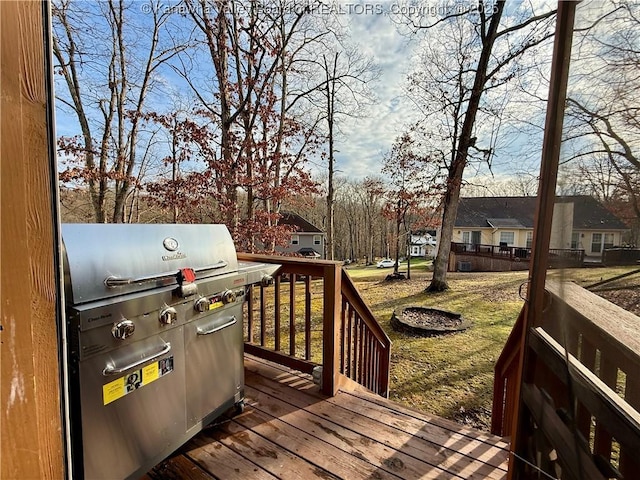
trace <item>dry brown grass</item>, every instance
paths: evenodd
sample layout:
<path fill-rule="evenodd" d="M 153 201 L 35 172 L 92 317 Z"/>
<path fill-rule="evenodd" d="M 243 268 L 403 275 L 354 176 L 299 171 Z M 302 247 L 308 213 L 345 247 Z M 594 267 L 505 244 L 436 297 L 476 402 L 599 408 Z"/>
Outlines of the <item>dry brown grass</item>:
<path fill-rule="evenodd" d="M 518 286 L 526 280 L 527 272 L 449 274 L 450 290 L 439 294 L 428 294 L 424 292 L 431 275 L 425 271 L 412 274 L 412 280 L 389 282 L 372 279 L 358 282 L 357 287 L 392 340 L 391 399 L 428 412 L 485 429 L 489 428 L 493 378 L 493 366 L 524 302 L 518 296 Z M 417 337 L 392 331 L 389 321 L 393 312 L 413 305 L 438 308 L 461 313 L 463 317 L 473 322 L 473 326 L 464 332 L 433 337 Z"/>

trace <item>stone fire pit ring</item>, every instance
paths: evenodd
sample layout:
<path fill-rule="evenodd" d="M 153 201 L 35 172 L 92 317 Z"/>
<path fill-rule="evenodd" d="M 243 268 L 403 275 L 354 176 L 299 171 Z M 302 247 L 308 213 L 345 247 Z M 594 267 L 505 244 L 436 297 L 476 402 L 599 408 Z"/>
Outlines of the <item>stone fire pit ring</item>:
<path fill-rule="evenodd" d="M 462 318 L 461 314 L 431 307 L 410 306 L 403 308 L 399 314 L 394 310 L 390 322 L 393 329 L 400 332 L 418 336 L 433 336 L 454 333 L 466 330 L 472 325 L 471 321 Z"/>

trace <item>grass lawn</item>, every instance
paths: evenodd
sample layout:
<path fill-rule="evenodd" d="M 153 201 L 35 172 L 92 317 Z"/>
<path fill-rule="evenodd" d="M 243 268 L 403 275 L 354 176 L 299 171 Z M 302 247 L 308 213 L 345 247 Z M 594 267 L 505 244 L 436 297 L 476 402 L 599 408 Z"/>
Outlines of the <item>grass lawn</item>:
<path fill-rule="evenodd" d="M 411 264 L 411 280 L 383 281 L 392 269 L 377 269 L 373 266 L 366 267 L 350 266 L 347 270 L 367 303 L 393 342 L 390 399 L 447 418 L 488 430 L 490 423 L 493 381 L 493 368 L 523 304 L 518 294 L 519 286 L 527 280 L 528 272 L 468 273 L 448 273 L 449 291 L 436 294 L 428 294 L 423 291 L 431 280 L 430 262 L 421 261 Z M 473 326 L 465 332 L 436 337 L 415 337 L 393 331 L 389 325 L 392 312 L 412 305 L 432 307 L 458 312 L 473 322 Z M 636 267 L 555 270 L 548 273 L 550 278 L 575 281 L 584 286 L 632 270 Z M 406 263 L 401 263 L 399 271 L 407 272 Z"/>

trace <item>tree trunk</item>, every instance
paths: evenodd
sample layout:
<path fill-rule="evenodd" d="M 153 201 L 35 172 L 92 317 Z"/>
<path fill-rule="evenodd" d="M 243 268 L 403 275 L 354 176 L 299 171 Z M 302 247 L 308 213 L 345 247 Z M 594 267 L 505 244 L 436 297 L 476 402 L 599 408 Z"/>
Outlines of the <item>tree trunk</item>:
<path fill-rule="evenodd" d="M 398 201 L 398 207 L 396 219 L 395 245 L 395 255 L 394 274 L 398 274 L 399 270 L 400 245 L 400 232 L 402 221 L 401 205 L 401 201 Z"/>
<path fill-rule="evenodd" d="M 407 260 L 407 279 L 410 280 L 411 278 L 411 260 L 412 256 L 411 247 L 411 229 L 407 230 L 407 242 L 406 246 Z"/>
<path fill-rule="evenodd" d="M 338 56 L 337 52 L 334 57 L 333 70 L 331 73 L 325 56 L 324 62 L 326 77 L 327 117 L 328 127 L 329 153 L 327 201 L 327 256 L 329 260 L 334 260 L 334 200 L 335 194 L 333 181 L 334 181 L 334 118 L 335 94 L 335 80 Z"/>
<path fill-rule="evenodd" d="M 438 248 L 438 253 L 434 262 L 434 270 L 433 277 L 430 284 L 427 289 L 428 292 L 439 292 L 449 289 L 446 279 L 446 274 L 448 270 L 449 258 L 454 226 L 459 203 L 460 191 L 460 182 L 456 187 L 447 187 L 447 191 L 445 197 L 440 240 Z M 457 178 L 462 178 L 465 162 L 459 162 L 449 181 L 452 182 Z"/>
<path fill-rule="evenodd" d="M 492 15 L 486 35 L 483 39 L 483 47 L 477 67 L 474 82 L 459 139 L 455 158 L 450 167 L 445 196 L 441 232 L 441 238 L 436 259 L 434 263 L 434 272 L 431 282 L 425 291 L 432 292 L 440 292 L 449 288 L 446 279 L 453 231 L 458 208 L 461 186 L 469 149 L 473 144 L 472 135 L 476 117 L 487 79 L 487 70 L 504 6 L 504 2 L 497 2 L 496 7 L 496 12 Z"/>

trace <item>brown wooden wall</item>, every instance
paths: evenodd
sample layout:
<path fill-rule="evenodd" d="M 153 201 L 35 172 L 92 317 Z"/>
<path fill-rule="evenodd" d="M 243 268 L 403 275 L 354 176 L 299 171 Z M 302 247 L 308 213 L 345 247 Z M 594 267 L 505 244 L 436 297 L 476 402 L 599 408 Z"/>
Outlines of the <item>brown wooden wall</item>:
<path fill-rule="evenodd" d="M 52 172 L 47 139 L 47 107 L 43 5 L 40 1 L 0 1 L 0 264 L 1 268 L 0 287 L 0 432 L 0 479 L 59 479 L 64 477 L 63 449 L 56 322 L 56 282 L 53 199 Z"/>

